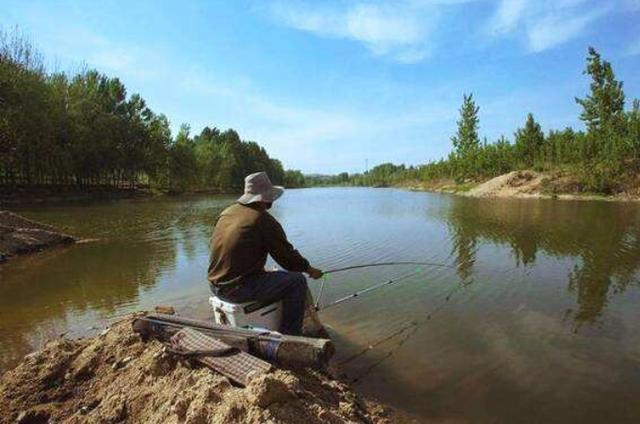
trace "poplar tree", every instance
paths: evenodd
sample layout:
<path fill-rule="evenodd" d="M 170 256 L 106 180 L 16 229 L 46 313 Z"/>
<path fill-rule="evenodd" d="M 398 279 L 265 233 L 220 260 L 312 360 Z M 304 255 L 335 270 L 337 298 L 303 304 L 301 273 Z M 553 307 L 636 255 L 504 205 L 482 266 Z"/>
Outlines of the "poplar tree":
<path fill-rule="evenodd" d="M 627 114 L 627 139 L 631 149 L 634 165 L 636 169 L 640 169 L 640 99 L 635 99 L 632 104 L 632 109 Z"/>
<path fill-rule="evenodd" d="M 579 118 L 586 123 L 589 132 L 596 132 L 603 129 L 611 129 L 615 130 L 620 129 L 624 120 L 624 108 L 625 96 L 623 90 L 623 83 L 616 80 L 611 64 L 608 61 L 602 60 L 600 55 L 593 47 L 589 47 L 586 68 L 583 74 L 591 76 L 590 93 L 584 99 L 576 98 L 576 102 L 582 106 L 583 110 Z"/>

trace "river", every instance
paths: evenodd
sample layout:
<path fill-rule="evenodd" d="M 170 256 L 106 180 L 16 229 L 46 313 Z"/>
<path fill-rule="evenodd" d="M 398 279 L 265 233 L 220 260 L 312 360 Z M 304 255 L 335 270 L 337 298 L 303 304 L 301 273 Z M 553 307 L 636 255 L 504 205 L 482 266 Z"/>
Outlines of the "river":
<path fill-rule="evenodd" d="M 488 200 L 388 189 L 352 188 L 320 188 L 287 191 L 271 211 L 282 223 L 294 245 L 318 267 L 326 269 L 363 263 L 395 261 L 427 261 L 448 266 L 407 265 L 361 269 L 328 276 L 322 303 L 328 304 L 344 295 L 414 271 L 417 275 L 322 311 L 321 318 L 333 331 L 345 374 L 361 392 L 428 420 L 447 422 L 640 422 L 640 205 L 632 203 L 504 199 Z M 92 334 L 108 322 L 126 313 L 160 304 L 175 304 L 180 314 L 208 318 L 206 275 L 209 236 L 217 213 L 235 199 L 224 196 L 149 199 L 17 208 L 16 212 L 93 241 L 13 260 L 0 268 L 0 367 L 5 370 L 48 338 L 63 333 L 73 337 Z M 309 283 L 316 294 L 319 283 Z"/>

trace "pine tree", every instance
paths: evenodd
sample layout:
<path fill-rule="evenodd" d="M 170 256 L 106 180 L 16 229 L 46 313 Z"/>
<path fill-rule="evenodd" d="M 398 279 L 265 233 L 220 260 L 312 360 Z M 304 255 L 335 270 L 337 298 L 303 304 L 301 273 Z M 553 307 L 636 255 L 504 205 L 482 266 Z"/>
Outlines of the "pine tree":
<path fill-rule="evenodd" d="M 454 147 L 459 156 L 464 157 L 478 149 L 480 144 L 478 133 L 479 120 L 478 116 L 479 108 L 475 103 L 473 99 L 473 94 L 463 95 L 463 103 L 460 109 L 460 118 L 457 122 L 458 127 L 456 135 L 451 138 Z"/>
<path fill-rule="evenodd" d="M 542 155 L 545 139 L 540 124 L 536 122 L 532 114 L 529 113 L 524 127 L 517 130 L 515 134 L 515 142 L 517 151 L 520 159 L 524 165 L 529 167 L 533 166 L 536 158 Z"/>
<path fill-rule="evenodd" d="M 586 98 L 582 99 L 576 98 L 576 102 L 582 106 L 583 110 L 579 118 L 587 124 L 589 132 L 595 132 L 604 129 L 609 129 L 616 130 L 621 128 L 624 118 L 624 106 L 625 96 L 622 88 L 623 83 L 616 80 L 611 64 L 607 61 L 603 61 L 600 55 L 593 47 L 589 47 L 589 54 L 587 60 L 587 66 L 583 74 L 591 76 L 590 93 Z"/>
<path fill-rule="evenodd" d="M 478 154 L 480 147 L 480 142 L 478 134 L 479 119 L 478 116 L 479 109 L 474 102 L 472 94 L 466 95 L 463 96 L 463 103 L 460 109 L 460 120 L 457 121 L 457 130 L 456 135 L 451 138 L 455 150 L 455 154 L 450 156 L 454 165 L 456 179 L 460 181 L 477 176 Z"/>

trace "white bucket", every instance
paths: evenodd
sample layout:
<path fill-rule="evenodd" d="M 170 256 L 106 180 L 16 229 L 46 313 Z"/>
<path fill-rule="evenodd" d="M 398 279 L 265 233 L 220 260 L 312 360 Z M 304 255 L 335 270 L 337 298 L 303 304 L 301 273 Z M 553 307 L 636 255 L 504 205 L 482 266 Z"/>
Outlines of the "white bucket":
<path fill-rule="evenodd" d="M 217 324 L 239 327 L 249 326 L 255 328 L 261 328 L 276 331 L 279 329 L 282 317 L 282 302 L 278 301 L 267 304 L 260 304 L 257 302 L 251 302 L 238 304 L 224 301 L 215 296 L 210 296 L 209 301 L 214 311 L 214 319 Z"/>

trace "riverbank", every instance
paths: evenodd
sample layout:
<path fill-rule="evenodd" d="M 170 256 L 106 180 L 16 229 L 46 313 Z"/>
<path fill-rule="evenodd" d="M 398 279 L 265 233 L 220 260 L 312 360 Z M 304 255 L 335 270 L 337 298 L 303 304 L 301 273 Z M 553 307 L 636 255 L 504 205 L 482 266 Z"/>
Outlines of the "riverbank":
<path fill-rule="evenodd" d="M 31 205 L 52 204 L 68 202 L 79 202 L 99 200 L 110 200 L 140 198 L 146 198 L 159 194 L 147 188 L 123 189 L 119 189 L 95 187 L 89 188 L 82 190 L 72 187 L 48 187 L 30 187 L 4 188 L 0 189 L 0 206 L 23 205 Z"/>
<path fill-rule="evenodd" d="M 84 202 L 127 199 L 144 199 L 158 196 L 221 195 L 227 194 L 239 196 L 242 192 L 242 188 L 221 189 L 217 188 L 204 188 L 181 191 L 153 189 L 143 187 L 128 189 L 119 189 L 94 187 L 83 190 L 67 187 L 21 187 L 23 188 L 0 189 L 0 207 L 7 206 L 19 206 L 32 205 L 55 204 L 73 202 Z"/>
<path fill-rule="evenodd" d="M 0 422 L 79 422 L 106 422 L 265 423 L 345 423 L 349 422 L 378 423 L 413 422 L 386 406 L 362 398 L 347 384 L 324 373 L 311 370 L 289 370 L 279 369 L 254 379 L 244 388 L 233 386 L 227 378 L 204 367 L 192 368 L 163 350 L 163 345 L 157 340 L 144 341 L 132 331 L 133 315 L 109 327 L 93 338 L 72 340 L 60 339 L 49 342 L 42 350 L 30 354 L 15 368 L 0 377 Z"/>
<path fill-rule="evenodd" d="M 525 170 L 523 171 L 515 171 L 481 182 L 475 182 L 457 183 L 453 180 L 413 181 L 401 183 L 399 187 L 415 191 L 420 191 L 449 193 L 471 197 L 492 198 L 520 198 L 579 200 L 635 201 L 640 201 L 640 183 L 624 192 L 611 195 L 581 192 L 578 182 L 571 175 L 559 173 L 544 173 Z"/>
<path fill-rule="evenodd" d="M 74 243 L 77 240 L 73 237 L 60 232 L 50 226 L 30 220 L 8 211 L 0 211 L 0 263 L 5 261 L 14 256 L 37 252 L 57 246 Z"/>

